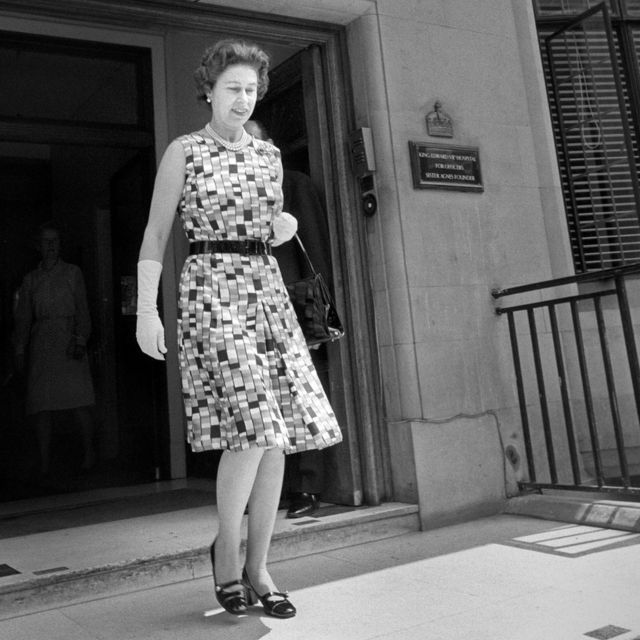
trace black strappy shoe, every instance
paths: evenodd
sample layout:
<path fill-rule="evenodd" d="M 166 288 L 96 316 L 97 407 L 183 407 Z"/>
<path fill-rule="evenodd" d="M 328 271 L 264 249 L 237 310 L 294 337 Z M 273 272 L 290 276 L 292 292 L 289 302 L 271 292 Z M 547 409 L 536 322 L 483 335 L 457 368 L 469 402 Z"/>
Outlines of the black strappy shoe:
<path fill-rule="evenodd" d="M 243 570 L 243 581 L 246 589 L 248 604 L 256 604 L 257 600 L 261 602 L 266 614 L 276 618 L 290 618 L 295 616 L 297 611 L 293 604 L 289 601 L 287 592 L 268 592 L 263 595 L 259 595 L 250 581 L 245 567 Z"/>
<path fill-rule="evenodd" d="M 215 590 L 216 598 L 218 602 L 226 611 L 235 616 L 244 617 L 248 615 L 247 604 L 246 590 L 244 582 L 240 579 L 227 582 L 223 584 L 217 584 L 215 572 L 215 539 L 210 548 L 210 552 Z M 228 590 L 236 584 L 239 588 L 232 590 Z"/>

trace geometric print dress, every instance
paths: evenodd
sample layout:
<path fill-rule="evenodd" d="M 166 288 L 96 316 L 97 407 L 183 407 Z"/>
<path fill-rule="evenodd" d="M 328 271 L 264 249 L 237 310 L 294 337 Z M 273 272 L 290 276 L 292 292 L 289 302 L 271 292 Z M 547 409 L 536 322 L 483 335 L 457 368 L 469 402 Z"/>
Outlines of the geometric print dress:
<path fill-rule="evenodd" d="M 194 452 L 216 449 L 239 451 L 255 447 L 277 447 L 288 453 L 324 448 L 342 441 L 342 434 L 313 364 L 289 297 L 276 258 L 268 255 L 243 255 L 236 253 L 208 253 L 188 256 L 181 272 L 178 317 L 179 355 L 183 397 L 187 421 L 187 439 Z M 282 170 L 279 150 L 271 144 L 254 138 L 239 151 L 232 151 L 197 132 L 179 138 L 185 153 L 187 177 L 177 211 L 189 242 L 209 240 L 268 240 L 271 235 L 273 217 L 281 212 L 282 192 L 279 180 Z"/>

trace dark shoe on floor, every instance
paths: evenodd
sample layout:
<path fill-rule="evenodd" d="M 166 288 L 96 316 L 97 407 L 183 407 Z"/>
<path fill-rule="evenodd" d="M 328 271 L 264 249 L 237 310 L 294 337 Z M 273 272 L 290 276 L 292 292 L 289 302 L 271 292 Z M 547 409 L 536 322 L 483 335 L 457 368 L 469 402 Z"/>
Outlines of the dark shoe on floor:
<path fill-rule="evenodd" d="M 217 583 L 215 571 L 215 539 L 210 548 L 210 553 L 216 598 L 218 602 L 226 611 L 235 616 L 242 617 L 247 616 L 247 608 L 246 589 L 242 579 L 233 580 L 222 584 Z"/>
<path fill-rule="evenodd" d="M 242 578 L 247 594 L 248 604 L 252 605 L 260 601 L 267 615 L 277 618 L 290 618 L 295 616 L 297 612 L 295 607 L 288 598 L 288 592 L 268 592 L 263 595 L 259 595 L 251 583 L 245 567 Z"/>
<path fill-rule="evenodd" d="M 293 495 L 290 505 L 287 512 L 287 518 L 298 518 L 310 515 L 319 509 L 318 499 L 314 494 L 303 492 Z"/>

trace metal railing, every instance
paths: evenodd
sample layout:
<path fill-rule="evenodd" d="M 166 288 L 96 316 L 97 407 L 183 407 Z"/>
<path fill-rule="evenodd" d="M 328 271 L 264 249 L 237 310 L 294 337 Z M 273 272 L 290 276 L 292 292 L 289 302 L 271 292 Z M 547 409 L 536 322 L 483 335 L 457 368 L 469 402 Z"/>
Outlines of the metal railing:
<path fill-rule="evenodd" d="M 584 285 L 598 282 L 597 290 L 497 308 L 497 314 L 507 316 L 528 473 L 528 480 L 520 482 L 521 488 L 605 491 L 626 494 L 640 494 L 640 366 L 627 285 L 628 277 L 640 273 L 640 263 L 595 272 L 492 291 L 495 299 L 557 288 L 566 285 Z"/>

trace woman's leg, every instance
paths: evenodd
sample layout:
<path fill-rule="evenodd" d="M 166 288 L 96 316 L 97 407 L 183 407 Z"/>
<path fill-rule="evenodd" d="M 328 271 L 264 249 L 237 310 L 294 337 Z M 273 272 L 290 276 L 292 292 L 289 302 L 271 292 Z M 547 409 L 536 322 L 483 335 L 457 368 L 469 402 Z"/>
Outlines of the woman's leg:
<path fill-rule="evenodd" d="M 216 490 L 219 527 L 215 543 L 215 575 L 219 585 L 241 578 L 241 570 L 239 554 L 241 539 L 241 528 L 242 518 L 265 450 L 261 448 L 253 448 L 248 450 L 237 452 L 225 451 L 220 459 L 217 476 Z"/>
<path fill-rule="evenodd" d="M 35 415 L 35 422 L 36 432 L 39 449 L 41 465 L 40 469 L 43 475 L 47 475 L 50 470 L 50 449 L 52 426 L 52 417 L 50 411 L 41 411 Z"/>
<path fill-rule="evenodd" d="M 83 445 L 83 457 L 82 470 L 90 470 L 95 464 L 94 435 L 93 420 L 89 406 L 75 408 L 75 414 L 77 422 L 80 428 L 81 437 Z"/>
<path fill-rule="evenodd" d="M 282 450 L 273 448 L 265 451 L 259 466 L 249 501 L 248 532 L 246 566 L 250 581 L 259 594 L 277 590 L 267 570 L 267 556 L 275 523 L 282 485 L 285 462 L 285 457 Z"/>

